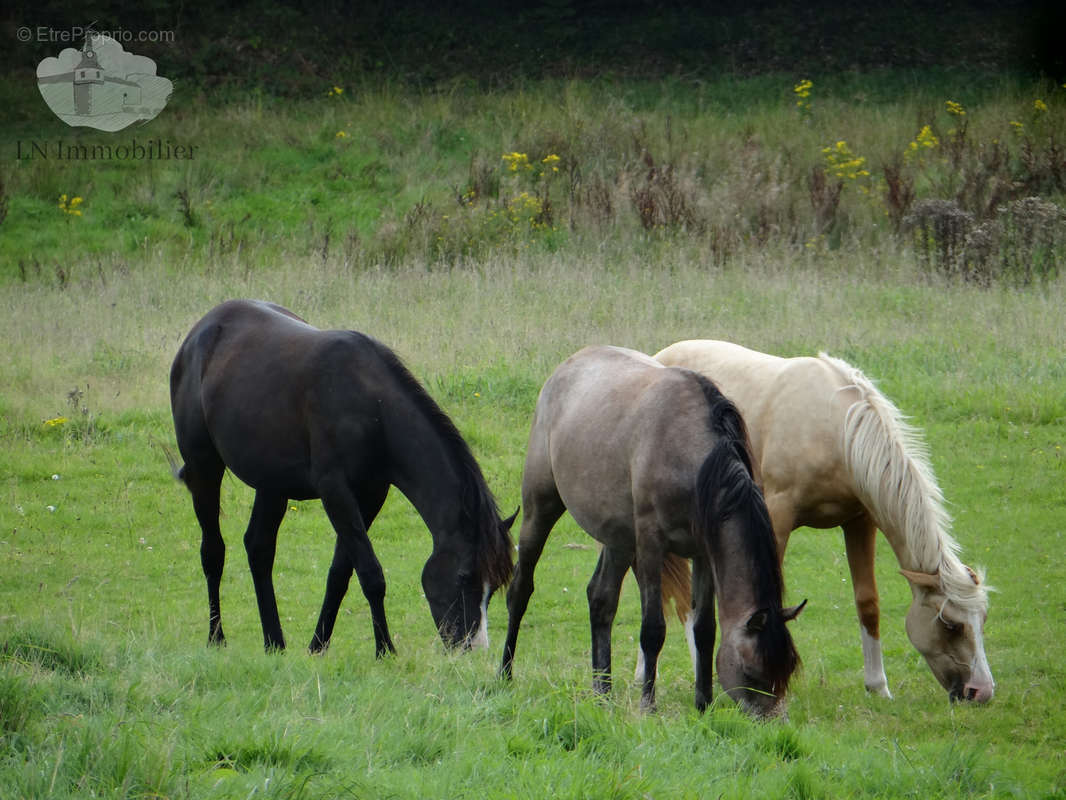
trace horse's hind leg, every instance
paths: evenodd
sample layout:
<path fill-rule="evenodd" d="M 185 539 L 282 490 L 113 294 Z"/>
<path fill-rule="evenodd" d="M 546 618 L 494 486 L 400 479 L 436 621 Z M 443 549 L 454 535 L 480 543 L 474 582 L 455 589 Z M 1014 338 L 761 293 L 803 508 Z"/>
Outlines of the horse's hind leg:
<path fill-rule="evenodd" d="M 272 579 L 272 572 L 275 556 L 278 529 L 287 509 L 288 497 L 259 490 L 256 493 L 251 516 L 244 541 L 254 585 L 263 631 L 265 648 L 268 652 L 285 650 L 285 646 Z"/>
<path fill-rule="evenodd" d="M 356 498 L 345 482 L 322 487 L 322 503 L 337 534 L 337 546 L 327 585 L 327 600 L 329 608 L 324 605 L 316 635 L 323 637 L 323 643 L 329 641 L 322 616 L 336 616 L 333 597 L 330 592 L 340 592 L 334 601 L 339 608 L 342 578 L 346 588 L 350 567 L 354 568 L 364 595 L 370 608 L 375 639 L 375 653 L 378 658 L 396 651 L 389 633 L 384 604 L 386 585 L 383 570 L 368 537 L 367 526 Z M 348 568 L 343 564 L 342 553 L 347 556 Z"/>
<path fill-rule="evenodd" d="M 595 571 L 587 587 L 590 621 L 592 649 L 593 686 L 596 693 L 605 694 L 610 691 L 612 667 L 611 658 L 611 633 L 618 605 L 622 582 L 632 562 L 632 553 L 605 546 L 601 551 Z"/>
<path fill-rule="evenodd" d="M 870 693 L 892 698 L 884 670 L 879 630 L 879 599 L 874 568 L 877 529 L 872 519 L 865 513 L 843 525 L 847 557 L 851 574 L 856 608 L 859 617 L 864 663 L 864 684 Z"/>
<path fill-rule="evenodd" d="M 191 493 L 196 517 L 202 532 L 200 552 L 202 568 L 206 579 L 209 605 L 209 631 L 208 644 L 224 646 L 225 642 L 220 613 L 220 586 L 225 560 L 225 546 L 219 526 L 219 509 L 220 487 L 224 469 L 222 462 L 216 457 L 194 463 L 187 461 L 179 475 Z"/>
<path fill-rule="evenodd" d="M 319 653 L 328 648 L 341 603 L 347 592 L 354 566 L 348 554 L 345 546 L 338 535 L 335 544 L 333 559 L 328 573 L 324 600 L 317 625 L 309 647 L 310 653 Z M 361 492 L 359 499 L 359 507 L 365 527 L 369 528 L 383 504 L 388 491 L 388 483 Z M 383 624 L 382 633 L 377 654 L 380 658 L 385 652 L 395 652 L 388 634 L 387 625 Z M 375 622 L 375 637 L 377 642 L 379 630 Z M 385 614 L 382 609 L 382 620 Z"/>

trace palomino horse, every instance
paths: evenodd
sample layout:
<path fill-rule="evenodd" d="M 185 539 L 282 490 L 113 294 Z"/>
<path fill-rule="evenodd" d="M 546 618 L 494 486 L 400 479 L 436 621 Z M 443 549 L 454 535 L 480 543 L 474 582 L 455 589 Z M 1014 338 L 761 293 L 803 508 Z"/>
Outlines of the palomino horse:
<path fill-rule="evenodd" d="M 231 301 L 214 308 L 195 325 L 179 349 L 171 370 L 171 397 L 178 447 L 186 464 L 174 473 L 188 486 L 202 532 L 201 559 L 209 592 L 209 643 L 224 644 L 218 599 L 225 549 L 219 526 L 219 487 L 226 467 L 257 492 L 244 541 L 253 578 L 267 650 L 285 648 L 272 579 L 278 529 L 291 499 L 320 498 L 337 535 L 321 613 L 310 646 L 312 653 L 326 649 L 354 567 L 371 610 L 377 656 L 394 651 L 384 611 L 385 579 L 367 533 L 392 484 L 403 492 L 421 515 L 433 536 L 433 548 L 422 574 L 423 589 L 441 637 L 447 645 L 487 644 L 486 605 L 493 591 L 509 579 L 512 571 L 511 519 L 502 521 L 477 463 L 454 425 L 388 347 L 356 331 L 320 331 L 279 306 L 263 302 Z"/>
<path fill-rule="evenodd" d="M 782 559 L 791 531 L 801 526 L 820 528 L 842 527 L 860 625 L 866 687 L 870 692 L 890 697 L 882 659 L 879 631 L 879 601 L 874 572 L 875 539 L 878 526 L 885 533 L 912 591 L 912 603 L 905 620 L 908 636 L 952 699 L 990 700 L 995 688 L 982 644 L 988 593 L 982 576 L 961 562 L 940 491 L 918 432 L 905 422 L 899 410 L 858 370 L 841 360 L 825 355 L 787 359 L 756 352 L 725 341 L 697 340 L 675 343 L 655 355 L 664 364 L 686 366 L 707 376 L 742 410 Z"/>
<path fill-rule="evenodd" d="M 723 637 L 716 664 L 723 689 L 751 714 L 770 717 L 784 711 L 787 683 L 799 660 L 786 625 L 802 608 L 781 608 L 782 581 L 766 506 L 751 474 L 751 464 L 742 420 L 735 407 L 705 378 L 689 370 L 666 368 L 646 355 L 622 348 L 594 347 L 580 351 L 558 367 L 541 389 L 532 425 L 522 483 L 523 518 L 515 576 L 507 595 L 509 622 L 500 673 L 510 678 L 520 623 L 534 587 L 533 574 L 549 532 L 566 509 L 603 548 L 588 588 L 595 690 L 606 694 L 611 681 L 611 629 L 624 576 L 632 565 L 639 583 L 642 613 L 640 645 L 645 661 L 641 707 L 653 709 L 657 659 L 665 636 L 661 581 L 665 554 L 693 559 L 693 638 L 695 658 L 695 704 L 702 711 L 712 697 L 712 660 L 715 636 L 714 602 L 717 596 Z"/>

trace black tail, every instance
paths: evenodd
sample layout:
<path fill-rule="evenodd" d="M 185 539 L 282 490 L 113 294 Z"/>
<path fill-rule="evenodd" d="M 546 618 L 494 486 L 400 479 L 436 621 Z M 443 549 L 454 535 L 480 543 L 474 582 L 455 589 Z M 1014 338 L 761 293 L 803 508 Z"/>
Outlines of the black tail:
<path fill-rule="evenodd" d="M 165 444 L 159 443 L 160 448 L 162 449 L 168 461 L 172 476 L 179 482 L 185 483 L 185 467 Z"/>

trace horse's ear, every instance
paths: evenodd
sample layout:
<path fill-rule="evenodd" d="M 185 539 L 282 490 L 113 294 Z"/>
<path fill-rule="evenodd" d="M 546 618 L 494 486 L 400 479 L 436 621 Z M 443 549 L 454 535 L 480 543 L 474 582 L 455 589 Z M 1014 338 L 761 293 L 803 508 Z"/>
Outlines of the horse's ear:
<path fill-rule="evenodd" d="M 519 506 L 512 515 L 500 522 L 500 529 L 504 532 L 509 532 L 519 512 L 520 508 Z"/>
<path fill-rule="evenodd" d="M 800 604 L 782 609 L 782 615 L 785 622 L 789 622 L 795 619 L 805 607 L 807 603 L 807 599 L 804 599 Z"/>
<path fill-rule="evenodd" d="M 751 633 L 756 633 L 761 632 L 765 627 L 770 613 L 765 609 L 761 609 L 752 614 L 746 624 L 747 631 Z"/>
<path fill-rule="evenodd" d="M 922 588 L 937 590 L 941 588 L 939 572 L 927 573 L 901 569 L 900 572 L 912 585 Z"/>

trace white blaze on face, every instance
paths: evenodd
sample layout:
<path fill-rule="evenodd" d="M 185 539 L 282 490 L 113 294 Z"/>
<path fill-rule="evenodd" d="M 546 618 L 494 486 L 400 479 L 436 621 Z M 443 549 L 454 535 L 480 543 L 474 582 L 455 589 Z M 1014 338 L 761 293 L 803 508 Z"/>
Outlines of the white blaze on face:
<path fill-rule="evenodd" d="M 486 581 L 484 585 L 483 597 L 480 609 L 480 623 L 477 632 L 470 639 L 470 647 L 476 649 L 489 647 L 489 640 L 487 626 L 487 608 L 491 592 L 489 585 Z"/>
<path fill-rule="evenodd" d="M 971 667 L 971 675 L 966 687 L 968 689 L 973 689 L 977 692 L 972 699 L 981 702 L 985 702 L 993 697 L 995 684 L 991 674 L 984 648 L 983 639 L 983 622 L 977 613 L 970 614 L 968 621 L 974 633 L 975 652 Z"/>

